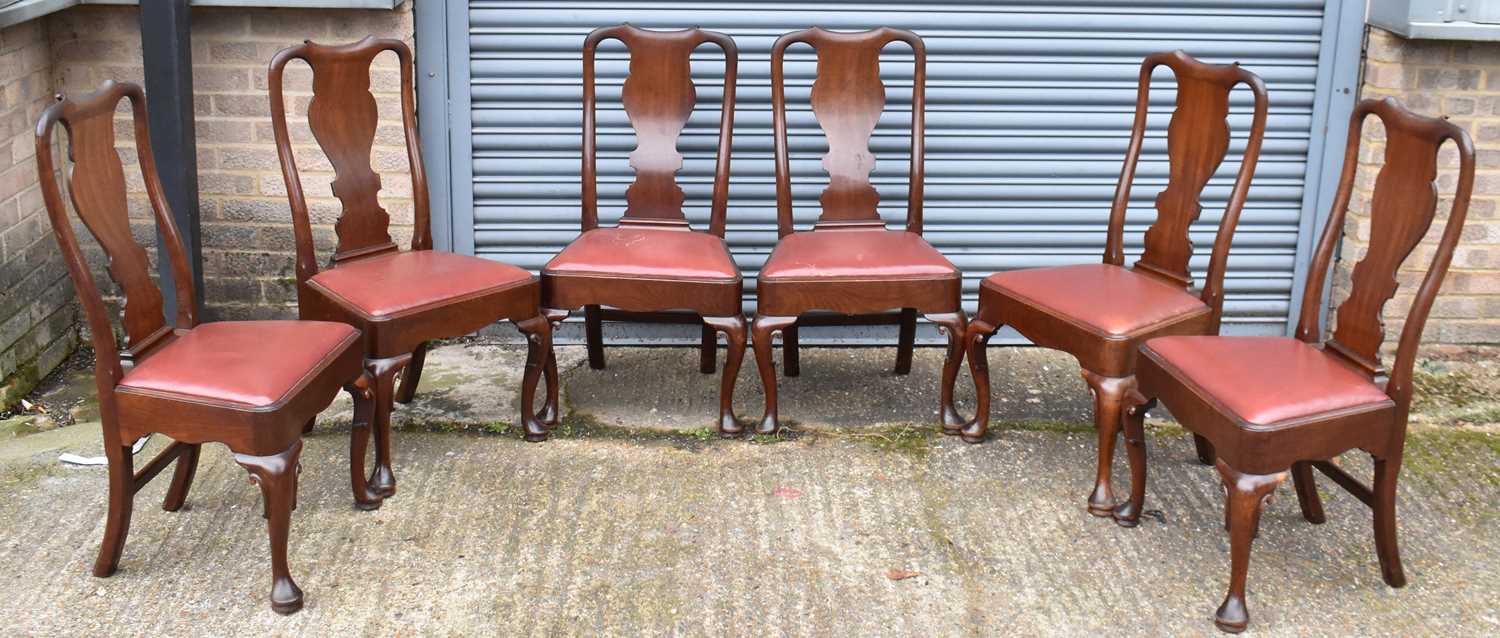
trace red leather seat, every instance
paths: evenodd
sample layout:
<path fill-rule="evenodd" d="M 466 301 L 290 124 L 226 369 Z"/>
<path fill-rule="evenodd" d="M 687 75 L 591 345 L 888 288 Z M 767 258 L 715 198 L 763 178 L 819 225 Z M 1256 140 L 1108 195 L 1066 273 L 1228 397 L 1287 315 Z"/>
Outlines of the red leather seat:
<path fill-rule="evenodd" d="M 684 230 L 624 226 L 592 229 L 582 234 L 549 262 L 542 271 L 547 275 L 574 275 L 604 277 L 669 279 L 732 282 L 740 279 L 740 273 L 722 239 L 714 234 Z"/>
<path fill-rule="evenodd" d="M 993 274 L 982 283 L 982 287 L 997 291 L 1047 311 L 1051 314 L 1078 322 L 1097 334 L 1109 336 L 1130 335 L 1168 321 L 1191 315 L 1209 313 L 1209 307 L 1198 298 L 1181 288 L 1119 266 L 1099 263 L 1009 271 Z"/>
<path fill-rule="evenodd" d="M 308 279 L 309 285 L 371 318 L 385 318 L 419 311 L 430 306 L 450 303 L 454 300 L 526 285 L 533 281 L 533 276 L 525 269 L 486 259 L 433 250 L 399 251 L 341 263 L 336 267 L 323 270 Z"/>
<path fill-rule="evenodd" d="M 824 230 L 813 232 L 795 232 L 782 237 L 760 272 L 760 280 L 791 281 L 824 281 L 835 279 L 921 280 L 959 278 L 961 273 L 952 263 L 920 235 L 900 230 Z"/>
<path fill-rule="evenodd" d="M 1337 411 L 1362 408 L 1379 409 L 1392 407 L 1392 399 L 1366 376 L 1315 346 L 1290 337 L 1171 336 L 1151 339 L 1140 350 L 1178 381 L 1196 387 L 1243 422 L 1252 425 L 1266 425 Z"/>
<path fill-rule="evenodd" d="M 357 343 L 360 332 L 347 324 L 317 321 L 228 321 L 201 324 L 190 330 L 181 332 L 174 340 L 148 356 L 125 374 L 118 386 L 119 392 L 189 400 L 204 400 L 261 408 L 280 404 L 306 383 L 314 379 Z M 339 371 L 347 377 L 350 371 Z"/>

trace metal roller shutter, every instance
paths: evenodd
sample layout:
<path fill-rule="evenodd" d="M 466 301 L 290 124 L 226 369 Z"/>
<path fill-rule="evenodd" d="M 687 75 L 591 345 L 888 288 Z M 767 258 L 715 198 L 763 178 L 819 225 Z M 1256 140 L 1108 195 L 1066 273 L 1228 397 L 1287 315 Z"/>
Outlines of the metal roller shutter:
<path fill-rule="evenodd" d="M 471 2 L 457 22 L 468 30 L 460 57 L 449 43 L 455 90 L 467 89 L 468 138 L 454 132 L 453 247 L 536 270 L 577 234 L 579 211 L 581 44 L 590 29 L 628 21 L 647 28 L 698 26 L 731 34 L 741 50 L 727 238 L 747 280 L 746 310 L 753 310 L 753 279 L 776 239 L 769 98 L 769 48 L 778 34 L 811 26 L 850 31 L 884 24 L 910 29 L 922 36 L 928 49 L 925 235 L 965 271 L 965 302 L 972 313 L 980 280 L 993 271 L 1096 261 L 1102 253 L 1107 214 L 1128 138 L 1140 59 L 1149 53 L 1179 48 L 1211 63 L 1239 62 L 1265 79 L 1272 100 L 1263 153 L 1231 252 L 1224 332 L 1284 334 L 1291 301 L 1299 236 L 1313 207 L 1305 185 L 1310 147 L 1323 139 L 1313 133 L 1325 2 L 1312 0 L 1165 0 L 1125 6 L 1112 0 L 1061 2 L 647 2 Z M 888 90 L 887 110 L 871 143 L 879 159 L 872 179 L 882 195 L 882 213 L 891 223 L 904 219 L 911 68 L 909 49 L 896 43 L 886 48 L 881 71 Z M 632 175 L 626 160 L 635 140 L 618 99 L 628 60 L 623 46 L 615 41 L 599 51 L 599 187 L 602 223 L 618 217 Z M 722 56 L 706 45 L 693 57 L 699 104 L 680 140 L 686 163 L 679 176 L 694 223 L 706 221 L 717 128 Z M 789 51 L 787 69 L 795 208 L 799 224 L 812 222 L 826 177 L 819 162 L 827 147 L 807 105 L 815 57 L 800 44 Z M 1175 96 L 1169 72 L 1162 69 L 1152 94 L 1153 112 L 1128 219 L 1127 251 L 1139 251 L 1141 235 L 1154 216 L 1153 199 L 1166 183 L 1165 127 Z M 1232 97 L 1230 155 L 1204 193 L 1204 214 L 1193 230 L 1199 278 L 1244 145 L 1250 114 L 1250 94 L 1241 88 Z"/>

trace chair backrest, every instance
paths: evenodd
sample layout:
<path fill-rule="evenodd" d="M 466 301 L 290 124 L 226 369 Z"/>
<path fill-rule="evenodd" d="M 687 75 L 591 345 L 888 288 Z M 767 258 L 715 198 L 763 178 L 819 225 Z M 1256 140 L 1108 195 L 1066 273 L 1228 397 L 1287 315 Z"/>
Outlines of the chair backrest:
<path fill-rule="evenodd" d="M 1254 95 L 1254 110 L 1246 148 L 1215 239 L 1201 295 L 1212 310 L 1215 327 L 1222 313 L 1223 283 L 1231 240 L 1257 164 L 1264 132 L 1268 104 L 1266 88 L 1260 77 L 1236 65 L 1211 65 L 1198 61 L 1180 50 L 1148 55 L 1141 66 L 1134 124 L 1111 210 L 1104 262 L 1123 266 L 1124 223 L 1147 122 L 1152 72 L 1161 65 L 1170 69 L 1176 78 L 1176 104 L 1168 126 L 1169 182 L 1154 200 L 1158 216 L 1144 235 L 1144 252 L 1133 268 L 1187 288 L 1193 284 L 1188 264 L 1193 253 L 1189 230 L 1202 213 L 1201 193 L 1225 157 L 1229 147 L 1230 132 L 1227 120 L 1230 94 L 1236 85 L 1244 83 Z"/>
<path fill-rule="evenodd" d="M 728 35 L 696 28 L 674 31 L 649 31 L 626 24 L 596 29 L 586 38 L 583 53 L 583 117 L 582 228 L 585 232 L 598 226 L 596 125 L 595 54 L 600 43 L 610 38 L 623 42 L 630 52 L 629 71 L 621 91 L 623 106 L 636 135 L 637 147 L 629 156 L 636 178 L 625 194 L 627 206 L 620 223 L 686 227 L 688 223 L 682 209 L 686 195 L 675 179 L 684 162 L 676 144 L 696 104 L 696 90 L 691 76 L 690 56 L 696 47 L 707 42 L 719 46 L 725 54 L 724 84 L 717 157 L 711 207 L 710 232 L 722 237 L 725 231 L 737 64 L 737 47 Z"/>
<path fill-rule="evenodd" d="M 432 248 L 428 192 L 416 123 L 412 53 L 401 40 L 367 37 L 357 42 L 341 45 L 323 45 L 309 41 L 279 51 L 271 61 L 268 73 L 272 124 L 291 209 L 297 253 L 296 269 L 299 283 L 319 272 L 308 209 L 287 127 L 282 76 L 288 61 L 302 59 L 311 67 L 313 75 L 313 97 L 308 107 L 308 126 L 336 173 L 331 188 L 343 207 L 335 226 L 337 244 L 331 263 L 398 250 L 389 233 L 390 217 L 377 200 L 382 180 L 372 167 L 371 159 L 378 121 L 378 107 L 370 88 L 370 68 L 376 56 L 387 51 L 396 53 L 400 69 L 401 112 L 413 192 L 414 209 L 412 250 Z"/>
<path fill-rule="evenodd" d="M 787 47 L 798 42 L 810 44 L 817 54 L 816 76 L 811 93 L 811 108 L 826 137 L 829 151 L 821 163 L 831 179 L 821 196 L 822 211 L 813 229 L 844 227 L 885 227 L 877 210 L 879 195 L 869 180 L 876 159 L 868 144 L 885 106 L 886 92 L 880 77 L 880 53 L 892 41 L 906 42 L 914 54 L 911 136 L 911 158 L 906 230 L 920 234 L 922 230 L 923 170 L 925 90 L 925 48 L 920 37 L 909 31 L 884 27 L 856 33 L 833 32 L 814 28 L 785 34 L 776 41 L 771 52 L 771 72 L 778 224 L 780 237 L 793 232 L 792 197 L 790 179 L 783 66 Z"/>
<path fill-rule="evenodd" d="M 128 97 L 132 110 L 137 158 L 154 217 L 174 275 L 177 314 L 174 327 L 190 328 L 197 324 L 192 283 L 186 253 L 162 190 L 150 144 L 144 93 L 137 84 L 106 82 L 96 92 L 77 98 L 62 98 L 43 112 L 36 129 L 36 156 L 43 197 L 50 221 L 88 321 L 96 357 L 96 379 L 102 399 L 123 375 L 119 347 L 103 298 L 79 244 L 57 181 L 52 142 L 55 125 L 60 123 L 67 133 L 70 165 L 65 177 L 74 210 L 108 257 L 107 272 L 123 294 L 122 324 L 128 358 L 138 359 L 172 338 L 174 326 L 165 319 L 162 291 L 152 280 L 147 250 L 132 237 L 123 164 L 116 148 L 115 115 L 119 101 Z"/>
<path fill-rule="evenodd" d="M 1337 242 L 1341 236 L 1357 170 L 1363 124 L 1371 113 L 1385 125 L 1384 159 L 1370 199 L 1370 237 L 1366 254 L 1353 268 L 1349 297 L 1337 308 L 1335 329 L 1323 347 L 1374 377 L 1388 373 L 1380 364 L 1379 352 L 1385 336 L 1382 310 L 1397 290 L 1396 272 L 1426 234 L 1435 218 L 1437 202 L 1436 180 L 1439 147 L 1452 140 L 1458 150 L 1459 174 L 1448 218 L 1431 263 L 1409 309 L 1385 391 L 1404 409 L 1410 404 L 1412 370 L 1423 327 L 1448 268 L 1464 225 L 1474 179 L 1474 147 L 1466 131 L 1446 120 L 1416 115 L 1392 98 L 1361 100 L 1352 115 L 1339 189 L 1308 273 L 1296 337 L 1313 344 L 1321 340 L 1320 313 L 1323 286 Z"/>

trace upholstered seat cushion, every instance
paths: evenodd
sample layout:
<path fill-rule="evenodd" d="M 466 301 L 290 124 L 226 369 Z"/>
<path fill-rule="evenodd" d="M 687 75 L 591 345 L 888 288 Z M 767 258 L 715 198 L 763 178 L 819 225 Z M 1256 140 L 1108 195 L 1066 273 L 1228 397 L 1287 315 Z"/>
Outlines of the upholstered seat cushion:
<path fill-rule="evenodd" d="M 1083 264 L 1058 267 L 1009 271 L 993 274 L 984 281 L 982 286 L 1085 326 L 1098 333 L 1114 336 L 1130 335 L 1168 321 L 1200 313 L 1208 313 L 1210 309 L 1198 297 L 1164 281 L 1117 266 L 1106 264 Z"/>
<path fill-rule="evenodd" d="M 824 230 L 793 233 L 781 238 L 759 274 L 760 280 L 779 281 L 822 281 L 838 279 L 919 280 L 959 278 L 961 273 L 950 261 L 918 234 L 902 231 L 880 230 Z"/>
<path fill-rule="evenodd" d="M 1142 346 L 1142 354 L 1153 359 L 1174 378 L 1197 387 L 1208 397 L 1246 423 L 1264 425 L 1335 411 L 1367 406 L 1373 409 L 1391 405 L 1391 399 L 1365 375 L 1320 349 L 1300 340 L 1284 337 L 1171 336 L 1151 339 Z"/>
<path fill-rule="evenodd" d="M 281 401 L 306 380 L 315 376 L 358 341 L 359 333 L 353 327 L 340 323 L 316 321 L 228 321 L 202 324 L 183 333 L 129 370 L 119 384 L 119 391 L 169 395 L 176 398 L 216 401 L 254 407 L 271 406 Z"/>
<path fill-rule="evenodd" d="M 318 273 L 308 280 L 309 284 L 321 289 L 344 304 L 372 318 L 384 318 L 422 309 L 437 304 L 467 298 L 529 283 L 533 276 L 524 269 L 491 260 L 435 250 L 394 252 L 343 263 Z"/>
<path fill-rule="evenodd" d="M 542 271 L 547 275 L 613 277 L 733 282 L 739 280 L 740 273 L 722 239 L 710 233 L 671 229 L 634 227 L 595 228 L 585 232 L 551 260 Z"/>

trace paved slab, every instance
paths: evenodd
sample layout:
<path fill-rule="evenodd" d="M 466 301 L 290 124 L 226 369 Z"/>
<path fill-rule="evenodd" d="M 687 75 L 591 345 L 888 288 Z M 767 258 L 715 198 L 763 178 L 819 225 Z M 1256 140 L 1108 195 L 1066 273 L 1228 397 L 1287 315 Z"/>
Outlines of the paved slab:
<path fill-rule="evenodd" d="M 429 396 L 397 412 L 406 429 L 396 435 L 399 493 L 377 512 L 354 511 L 347 487 L 347 417 L 327 417 L 304 451 L 300 506 L 294 516 L 291 561 L 308 607 L 290 618 L 269 612 L 264 597 L 270 579 L 257 491 L 218 446 L 208 447 L 186 512 L 160 512 L 165 480 L 138 495 L 136 517 L 118 574 L 103 580 L 88 576 L 104 520 L 104 471 L 56 465 L 46 445 L 0 456 L 0 633 L 22 635 L 1216 635 L 1210 619 L 1228 578 L 1221 495 L 1213 469 L 1192 463 L 1191 442 L 1178 428 L 1153 424 L 1150 508 L 1163 511 L 1132 531 L 1086 515 L 1093 439 L 1084 420 L 1001 421 L 997 435 L 981 446 L 901 425 L 809 428 L 786 441 L 721 440 L 698 428 L 656 431 L 712 400 L 656 404 L 655 417 L 615 427 L 624 414 L 653 415 L 624 391 L 630 409 L 602 416 L 583 411 L 578 376 L 602 374 L 573 366 L 574 412 L 554 440 L 527 445 L 495 415 L 514 411 L 507 372 L 458 381 L 444 394 L 443 365 L 434 366 Z M 1401 533 L 1410 585 L 1399 591 L 1380 581 L 1367 508 L 1324 481 L 1329 523 L 1308 525 L 1287 485 L 1267 512 L 1251 565 L 1251 611 L 1256 635 L 1479 635 L 1500 633 L 1500 439 L 1492 429 L 1423 426 L 1413 432 L 1401 490 Z M 792 381 L 849 385 L 865 378 L 806 354 L 802 378 Z M 85 423 L 49 435 L 87 454 Z M 887 365 L 891 350 L 860 351 L 873 375 Z M 714 388 L 695 372 L 695 355 L 687 350 L 674 370 Z M 421 416 L 452 408 L 477 426 Z M 1369 477 L 1369 461 L 1352 455 L 1345 460 L 1355 475 Z M 612 352 L 612 368 L 631 369 L 633 352 Z M 912 378 L 934 374 L 925 351 Z M 480 362 L 487 349 L 448 351 Z M 918 411 L 922 393 L 893 414 Z M 501 346 L 492 355 L 515 361 L 519 355 Z M 816 416 L 817 397 L 798 406 Z"/>
<path fill-rule="evenodd" d="M 1122 635 L 1213 634 L 1209 617 L 1222 591 L 1228 561 L 1213 470 L 1192 464 L 1186 436 L 1157 433 L 1152 503 L 1165 518 L 1127 531 L 1082 511 L 1090 443 L 1083 433 L 1009 431 L 978 447 L 935 437 L 814 435 L 774 444 L 596 431 L 533 446 L 511 437 L 403 432 L 399 437 L 400 493 L 374 514 L 353 511 L 347 494 L 343 436 L 332 432 L 309 439 L 291 559 L 309 606 L 297 616 L 278 618 L 263 603 L 269 574 L 256 491 L 220 447 L 206 453 L 189 511 L 172 514 L 156 509 L 165 484 L 144 491 L 119 575 L 105 580 L 88 576 L 103 519 L 103 472 L 46 465 L 6 474 L 0 508 L 0 579 L 9 584 L 0 605 L 8 633 L 63 635 L 212 633 L 218 635 L 967 635 L 983 634 L 1070 635 L 1099 629 Z M 1268 635 L 1469 635 L 1499 631 L 1496 515 L 1490 500 L 1497 477 L 1494 440 L 1456 440 L 1451 433 L 1423 432 L 1413 443 L 1414 456 L 1458 465 L 1414 462 L 1401 497 L 1409 587 L 1398 592 L 1381 584 L 1373 554 L 1368 511 L 1348 496 L 1329 494 L 1329 524 L 1315 527 L 1301 521 L 1289 489 L 1268 510 L 1253 564 L 1251 601 L 1257 632 Z"/>

